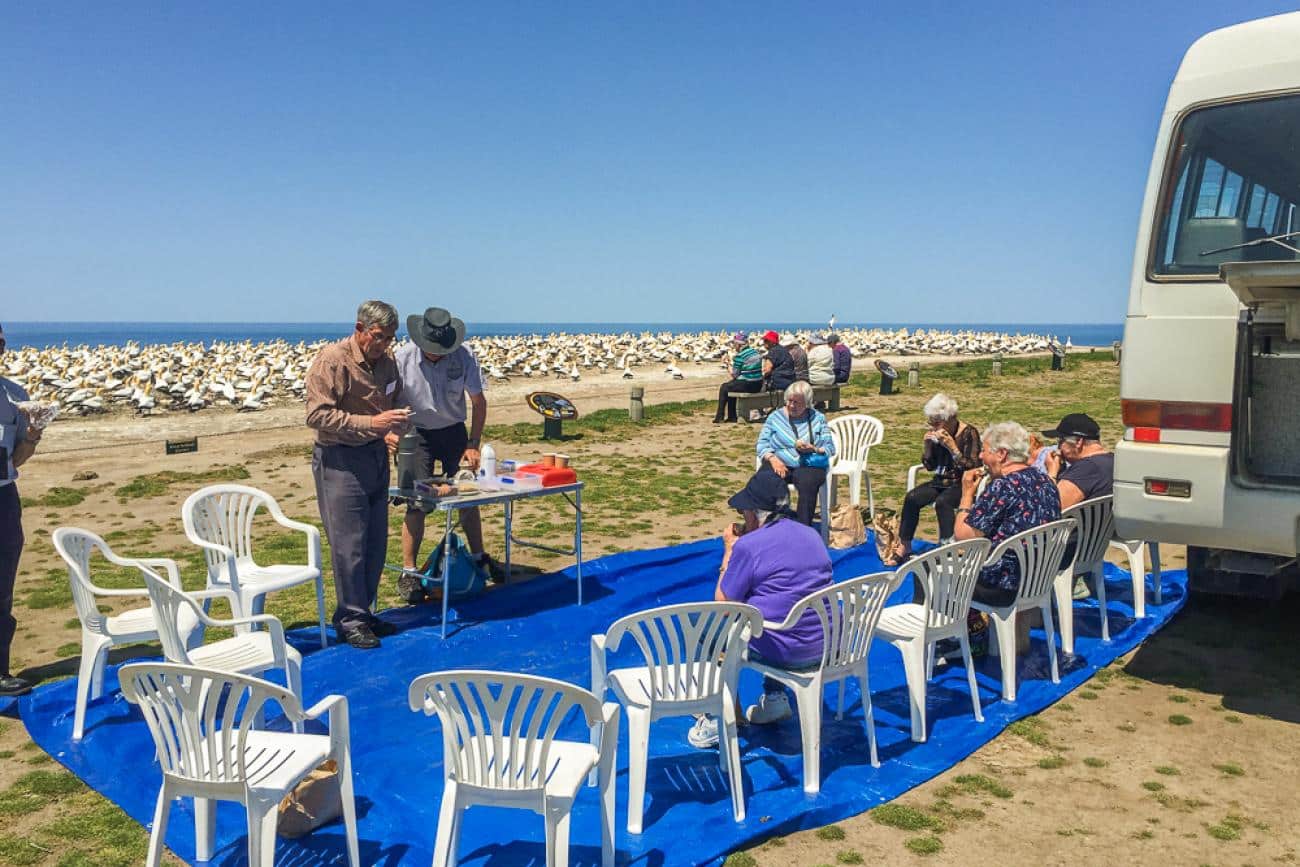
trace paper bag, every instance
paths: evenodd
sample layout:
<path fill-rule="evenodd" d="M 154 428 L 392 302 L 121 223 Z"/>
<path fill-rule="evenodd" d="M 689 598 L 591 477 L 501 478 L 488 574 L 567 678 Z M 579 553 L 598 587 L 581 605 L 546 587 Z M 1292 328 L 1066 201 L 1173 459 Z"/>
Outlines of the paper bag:
<path fill-rule="evenodd" d="M 306 776 L 279 804 L 278 835 L 288 838 L 301 837 L 339 817 L 342 811 L 340 784 L 337 763 L 332 759 L 325 762 Z"/>

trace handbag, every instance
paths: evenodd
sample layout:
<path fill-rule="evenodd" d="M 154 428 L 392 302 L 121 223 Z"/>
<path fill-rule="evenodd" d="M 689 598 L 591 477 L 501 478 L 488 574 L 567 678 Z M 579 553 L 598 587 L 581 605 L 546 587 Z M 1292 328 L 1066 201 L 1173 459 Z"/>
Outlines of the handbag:
<path fill-rule="evenodd" d="M 484 570 L 474 559 L 462 537 L 456 533 L 452 533 L 448 587 L 451 598 L 455 598 L 476 595 L 485 589 L 487 580 Z M 421 583 L 426 591 L 442 591 L 442 580 L 443 560 L 446 536 L 434 549 L 427 561 L 421 579 Z"/>
<path fill-rule="evenodd" d="M 816 452 L 809 453 L 800 453 L 799 458 L 799 466 L 813 468 L 828 469 L 830 464 L 829 454 Z M 808 421 L 808 438 L 810 443 L 812 442 L 811 417 Z"/>

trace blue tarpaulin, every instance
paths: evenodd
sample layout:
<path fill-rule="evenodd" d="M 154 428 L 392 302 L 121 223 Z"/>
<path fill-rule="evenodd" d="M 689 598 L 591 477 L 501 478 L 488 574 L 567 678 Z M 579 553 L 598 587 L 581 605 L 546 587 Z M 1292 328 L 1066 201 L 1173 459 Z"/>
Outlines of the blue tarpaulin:
<path fill-rule="evenodd" d="M 696 751 L 685 741 L 691 719 L 661 720 L 652 726 L 644 834 L 626 834 L 626 724 L 620 738 L 617 845 L 619 862 L 652 865 L 709 863 L 761 839 L 842 820 L 896 797 L 962 760 L 1014 721 L 1052 704 L 1165 624 L 1186 600 L 1184 572 L 1164 573 L 1162 606 L 1147 602 L 1147 618 L 1134 621 L 1128 573 L 1107 565 L 1111 644 L 1100 643 L 1098 609 L 1093 599 L 1076 604 L 1076 653 L 1054 686 L 1047 675 L 1046 649 L 1039 631 L 1022 663 L 1017 702 L 1002 702 L 997 659 L 976 660 L 984 723 L 974 722 L 962 665 L 939 667 L 928 691 L 929 740 L 922 744 L 911 742 L 907 692 L 899 653 L 878 641 L 869 660 L 882 767 L 870 767 L 856 682 L 849 682 L 844 720 L 834 720 L 835 687 L 828 688 L 822 736 L 822 789 L 815 797 L 802 793 L 799 721 L 741 729 L 741 756 L 748 814 L 745 823 L 732 822 L 727 784 L 713 751 Z M 722 547 L 717 539 L 613 555 L 583 564 L 587 605 L 575 607 L 571 568 L 456 604 L 453 628 L 445 641 L 438 638 L 438 606 L 394 609 L 383 616 L 405 630 L 370 652 L 337 645 L 313 653 L 315 626 L 292 631 L 291 639 L 304 653 L 304 698 L 308 705 L 333 692 L 349 698 L 362 860 L 365 864 L 427 864 L 431 858 L 442 786 L 442 739 L 436 720 L 407 709 L 407 686 L 419 673 L 452 668 L 483 668 L 539 674 L 589 686 L 589 637 L 625 614 L 664 604 L 712 599 Z M 161 775 L 143 719 L 118 691 L 115 666 L 106 672 L 106 694 L 90 705 L 83 742 L 71 743 L 74 681 L 46 685 L 21 700 L 21 716 L 36 743 L 142 824 L 150 823 Z M 522 811 L 474 807 L 465 817 L 459 849 L 460 863 L 499 866 L 544 863 L 542 818 Z M 298 840 L 281 840 L 276 854 L 279 864 L 346 863 L 341 822 Z M 595 788 L 580 793 L 572 821 L 572 864 L 599 864 L 599 812 Z M 218 807 L 216 863 L 234 865 L 245 859 L 245 816 L 238 804 Z M 194 861 L 192 804 L 184 799 L 173 806 L 166 845 L 183 858 Z M 871 545 L 832 553 L 838 581 L 881 570 Z M 753 703 L 761 687 L 757 675 L 746 673 L 741 685 L 742 704 Z M 911 587 L 901 587 L 892 601 L 910 601 Z M 575 720 L 566 736 L 586 739 Z"/>

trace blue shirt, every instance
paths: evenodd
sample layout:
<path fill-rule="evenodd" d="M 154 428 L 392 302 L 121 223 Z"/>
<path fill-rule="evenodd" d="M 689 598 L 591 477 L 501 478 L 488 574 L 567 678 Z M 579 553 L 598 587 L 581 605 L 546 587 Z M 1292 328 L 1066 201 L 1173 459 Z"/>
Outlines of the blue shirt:
<path fill-rule="evenodd" d="M 0 485 L 12 484 L 18 477 L 18 472 L 12 460 L 15 447 L 26 440 L 28 424 L 26 417 L 15 405 L 16 402 L 29 400 L 28 393 L 16 383 L 4 377 L 0 377 L 0 448 L 5 449 L 7 456 L 7 464 L 0 480 Z"/>
<path fill-rule="evenodd" d="M 995 546 L 1010 536 L 1058 519 L 1060 515 L 1059 491 L 1048 476 L 1036 469 L 1030 467 L 1003 477 L 992 479 L 967 514 L 967 524 L 989 539 Z M 1018 559 L 1008 551 L 998 563 L 985 567 L 979 577 L 980 583 L 1007 590 L 1017 590 L 1020 582 Z"/>
<path fill-rule="evenodd" d="M 799 452 L 794 448 L 798 438 L 824 449 L 828 457 L 835 454 L 834 443 L 824 415 L 811 407 L 803 417 L 792 423 L 785 409 L 779 409 L 769 414 L 760 433 L 757 444 L 757 454 L 761 461 L 769 454 L 774 454 L 790 468 L 799 466 Z"/>
<path fill-rule="evenodd" d="M 479 364 L 470 349 L 464 344 L 436 362 L 429 361 L 423 354 L 419 346 L 411 342 L 398 349 L 395 356 L 402 384 L 402 397 L 413 412 L 412 419 L 417 429 L 436 430 L 464 423 L 467 417 L 465 394 L 478 395 L 484 391 Z"/>

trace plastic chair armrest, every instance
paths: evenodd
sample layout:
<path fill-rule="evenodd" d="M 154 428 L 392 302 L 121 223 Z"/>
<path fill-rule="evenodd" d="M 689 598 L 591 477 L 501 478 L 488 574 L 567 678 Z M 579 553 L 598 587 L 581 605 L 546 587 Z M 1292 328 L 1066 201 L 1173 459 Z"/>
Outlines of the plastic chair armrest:
<path fill-rule="evenodd" d="M 343 717 L 347 715 L 348 703 L 345 695 L 333 694 L 325 697 L 308 709 L 301 711 L 301 719 L 318 719 L 327 713 L 331 715 L 331 722 L 334 722 L 334 710 L 341 709 Z"/>
<path fill-rule="evenodd" d="M 234 550 L 224 545 L 207 541 L 200 538 L 187 532 L 187 536 L 192 543 L 201 548 L 217 552 L 222 554 L 229 559 L 235 559 L 235 554 Z"/>

